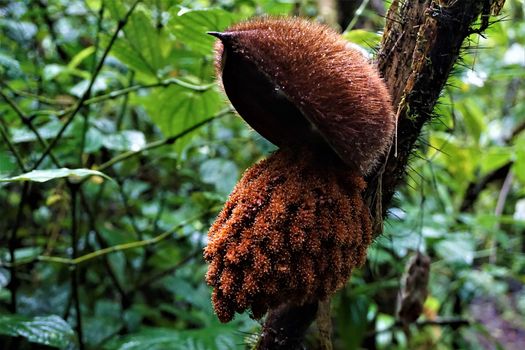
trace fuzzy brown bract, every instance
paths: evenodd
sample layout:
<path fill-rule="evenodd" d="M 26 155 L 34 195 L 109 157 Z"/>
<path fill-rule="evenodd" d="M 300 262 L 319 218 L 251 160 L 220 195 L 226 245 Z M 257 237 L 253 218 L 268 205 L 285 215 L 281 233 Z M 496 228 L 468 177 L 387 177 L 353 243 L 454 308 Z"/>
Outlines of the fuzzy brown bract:
<path fill-rule="evenodd" d="M 226 93 L 239 113 L 255 130 L 278 146 L 309 143 L 317 136 L 330 145 L 343 161 L 366 175 L 372 170 L 381 156 L 386 152 L 392 138 L 395 123 L 389 94 L 385 85 L 374 66 L 338 34 L 328 27 L 298 18 L 290 19 L 260 18 L 235 25 L 221 35 L 221 40 L 217 42 L 217 76 L 221 78 Z M 256 80 L 258 86 L 267 84 L 267 88 L 251 91 Z"/>
<path fill-rule="evenodd" d="M 229 199 L 208 233 L 209 240 L 204 256 L 210 264 L 206 279 L 214 289 L 212 299 L 216 313 L 222 322 L 229 322 L 235 314 L 250 309 L 255 318 L 259 318 L 269 309 L 286 302 L 298 305 L 324 299 L 345 284 L 353 268 L 363 263 L 371 240 L 369 212 L 362 200 L 361 193 L 365 185 L 361 176 L 347 167 L 338 159 L 314 152 L 307 148 L 289 149 L 280 150 L 247 170 L 231 194 Z"/>

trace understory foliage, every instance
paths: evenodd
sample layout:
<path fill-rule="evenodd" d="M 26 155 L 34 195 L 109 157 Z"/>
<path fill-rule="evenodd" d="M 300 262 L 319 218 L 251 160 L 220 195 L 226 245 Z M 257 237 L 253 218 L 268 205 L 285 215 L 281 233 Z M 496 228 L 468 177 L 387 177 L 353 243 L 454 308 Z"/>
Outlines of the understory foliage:
<path fill-rule="evenodd" d="M 237 118 L 214 80 L 212 47 L 215 39 L 204 33 L 219 30 L 255 14 L 300 15 L 320 20 L 316 1 L 260 0 L 139 1 L 88 0 L 25 0 L 0 2 L 0 348 L 5 349 L 243 349 L 251 346 L 261 327 L 245 313 L 222 325 L 211 307 L 211 289 L 206 285 L 203 252 L 208 230 L 244 170 L 276 149 Z M 433 122 L 427 126 L 412 159 L 405 184 L 399 190 L 382 234 L 369 250 L 366 266 L 353 271 L 351 281 L 331 300 L 334 349 L 376 348 L 381 349 L 477 349 L 497 344 L 504 348 L 525 341 L 525 48 L 524 0 L 508 0 L 498 22 L 491 24 L 484 37 L 472 36 L 441 99 Z M 396 302 L 406 264 L 417 251 L 430 256 L 430 282 L 422 316 L 407 328 L 396 320 Z M 364 7 L 343 35 L 372 56 L 380 40 L 382 17 Z M 314 345 L 317 332 L 313 328 L 308 339 Z"/>

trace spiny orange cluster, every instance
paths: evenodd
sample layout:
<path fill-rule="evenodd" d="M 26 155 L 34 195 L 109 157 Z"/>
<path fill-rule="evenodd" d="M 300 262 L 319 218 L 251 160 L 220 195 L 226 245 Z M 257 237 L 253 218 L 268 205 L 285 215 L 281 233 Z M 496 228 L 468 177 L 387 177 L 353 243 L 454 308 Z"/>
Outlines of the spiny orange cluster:
<path fill-rule="evenodd" d="M 236 186 L 208 234 L 209 243 L 203 255 L 210 264 L 206 278 L 209 285 L 214 287 L 212 299 L 216 313 L 222 322 L 229 322 L 236 312 L 240 313 L 249 308 L 256 319 L 262 317 L 267 310 L 284 302 L 300 304 L 324 299 L 345 284 L 353 268 L 364 263 L 367 248 L 371 242 L 371 228 L 368 209 L 362 200 L 361 193 L 365 186 L 361 176 L 345 167 L 339 160 L 304 149 L 282 149 L 248 169 Z"/>

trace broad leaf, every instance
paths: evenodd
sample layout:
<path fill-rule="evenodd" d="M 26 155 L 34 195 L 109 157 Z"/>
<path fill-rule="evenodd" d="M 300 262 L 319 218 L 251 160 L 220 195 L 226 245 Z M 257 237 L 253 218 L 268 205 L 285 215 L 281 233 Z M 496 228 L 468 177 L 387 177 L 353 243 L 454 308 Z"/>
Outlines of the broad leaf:
<path fill-rule="evenodd" d="M 112 47 L 111 54 L 116 57 L 122 62 L 134 69 L 149 76 L 157 77 L 160 70 L 170 63 L 167 59 L 173 46 L 173 40 L 168 40 L 165 32 L 155 28 L 154 24 L 144 8 L 139 6 L 131 16 L 127 24 L 123 29 L 124 35 L 117 40 Z M 109 37 L 105 37 L 103 41 L 104 45 L 109 45 Z"/>
<path fill-rule="evenodd" d="M 179 10 L 176 9 L 172 11 L 173 20 L 170 27 L 178 40 L 194 51 L 204 55 L 211 54 L 213 45 L 216 39 L 205 33 L 209 31 L 221 31 L 225 29 L 239 18 L 233 14 L 221 9 L 190 10 L 183 8 Z"/>
<path fill-rule="evenodd" d="M 22 337 L 33 343 L 41 344 L 57 348 L 65 348 L 75 343 L 75 335 L 69 324 L 57 315 L 30 317 L 18 315 L 0 315 L 0 334 L 15 337 Z"/>
<path fill-rule="evenodd" d="M 189 90 L 179 86 L 171 86 L 171 87 L 163 89 L 157 94 L 149 96 L 144 102 L 147 111 L 154 122 L 166 137 L 175 135 L 216 114 L 223 105 L 223 99 L 215 89 L 210 89 L 204 92 L 198 92 Z M 181 150 L 191 137 L 191 134 L 177 141 L 176 146 L 177 150 Z"/>
<path fill-rule="evenodd" d="M 103 348 L 107 350 L 140 350 L 144 349 L 153 350 L 161 350 L 165 349 L 178 350 L 228 350 L 238 348 L 238 344 L 242 344 L 243 340 L 242 336 L 235 332 L 234 326 L 230 325 L 221 325 L 217 323 L 215 325 L 203 329 L 184 331 L 179 331 L 171 329 L 157 328 L 146 328 L 139 332 L 113 341 Z"/>
<path fill-rule="evenodd" d="M 44 182 L 55 179 L 68 177 L 79 178 L 83 178 L 87 176 L 100 176 L 110 180 L 112 179 L 100 171 L 89 169 L 82 169 L 84 168 L 76 169 L 61 168 L 59 169 L 35 170 L 13 177 L 0 179 L 0 182 L 16 182 L 25 181 L 40 182 Z"/>

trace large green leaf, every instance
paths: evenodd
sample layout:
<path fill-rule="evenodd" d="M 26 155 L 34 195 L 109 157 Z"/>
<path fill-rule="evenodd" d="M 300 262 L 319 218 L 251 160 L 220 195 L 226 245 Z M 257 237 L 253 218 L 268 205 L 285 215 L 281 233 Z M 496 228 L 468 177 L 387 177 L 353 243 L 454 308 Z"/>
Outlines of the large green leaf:
<path fill-rule="evenodd" d="M 176 9 L 172 11 L 173 20 L 170 26 L 173 34 L 175 34 L 176 38 L 194 51 L 204 55 L 210 54 L 214 43 L 216 39 L 205 33 L 209 31 L 221 31 L 225 29 L 239 18 L 231 13 L 221 9 L 213 8 L 215 9 L 191 10 L 184 8 L 181 9 Z"/>
<path fill-rule="evenodd" d="M 140 350 L 144 349 L 153 350 L 162 350 L 166 349 L 177 350 L 223 350 L 242 349 L 243 338 L 238 333 L 234 335 L 235 329 L 232 325 L 221 325 L 217 323 L 215 325 L 203 329 L 184 331 L 178 331 L 173 329 L 157 328 L 147 328 L 143 329 L 137 333 L 122 337 L 108 343 L 104 348 L 107 350 Z"/>
<path fill-rule="evenodd" d="M 0 182 L 18 182 L 25 181 L 40 182 L 44 182 L 55 179 L 68 177 L 79 178 L 83 178 L 87 176 L 99 176 L 103 177 L 107 179 L 112 179 L 100 171 L 89 169 L 82 169 L 84 168 L 76 169 L 61 168 L 60 169 L 34 170 L 20 175 L 8 178 L 4 178 L 0 179 Z"/>
<path fill-rule="evenodd" d="M 368 31 L 361 29 L 355 29 L 350 31 L 343 33 L 343 37 L 347 40 L 364 48 L 365 49 L 372 51 L 372 49 L 378 46 L 382 36 L 377 33 Z"/>
<path fill-rule="evenodd" d="M 15 337 L 22 337 L 33 343 L 36 343 L 58 348 L 65 348 L 75 343 L 75 334 L 68 323 L 58 316 L 55 315 L 30 317 L 18 315 L 0 315 L 0 334 Z"/>
<path fill-rule="evenodd" d="M 518 140 L 515 145 L 515 154 L 516 152 L 515 160 L 513 166 L 513 168 L 514 172 L 519 180 L 523 183 L 525 183 L 525 138 L 521 138 L 523 139 Z"/>
<path fill-rule="evenodd" d="M 156 94 L 153 94 L 144 99 L 144 104 L 148 113 L 154 122 L 166 137 L 175 135 L 216 114 L 223 105 L 223 99 L 216 89 L 210 89 L 204 92 L 197 92 L 178 86 L 171 86 L 171 87 L 163 89 Z M 191 137 L 191 134 L 177 141 L 176 146 L 177 150 L 181 150 Z"/>
<path fill-rule="evenodd" d="M 484 150 L 481 156 L 481 171 L 484 175 L 502 166 L 511 160 L 513 156 L 513 152 L 512 148 L 508 147 L 503 147 L 495 146 Z"/>
<path fill-rule="evenodd" d="M 139 5 L 130 18 L 123 30 L 124 36 L 120 37 L 112 46 L 111 54 L 133 69 L 150 76 L 157 77 L 159 71 L 169 63 L 167 59 L 173 46 L 173 41 L 169 41 L 164 31 L 156 29 L 149 15 L 149 11 Z M 105 37 L 103 41 L 105 46 L 109 44 L 109 37 Z M 115 8 L 114 12 L 120 11 Z"/>

